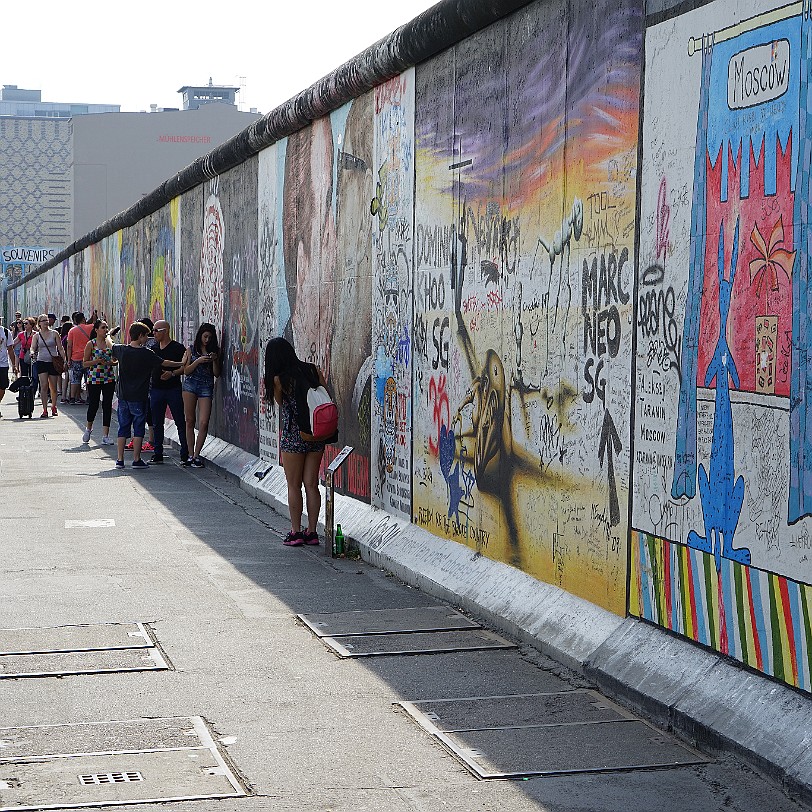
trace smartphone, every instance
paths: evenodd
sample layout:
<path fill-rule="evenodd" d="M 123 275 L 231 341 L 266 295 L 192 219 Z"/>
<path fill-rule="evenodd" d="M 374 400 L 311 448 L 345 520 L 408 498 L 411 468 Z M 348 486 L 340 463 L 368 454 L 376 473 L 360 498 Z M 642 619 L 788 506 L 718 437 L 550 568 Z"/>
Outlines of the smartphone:
<path fill-rule="evenodd" d="M 110 336 L 116 336 L 120 331 L 120 326 L 117 326 L 110 331 Z"/>

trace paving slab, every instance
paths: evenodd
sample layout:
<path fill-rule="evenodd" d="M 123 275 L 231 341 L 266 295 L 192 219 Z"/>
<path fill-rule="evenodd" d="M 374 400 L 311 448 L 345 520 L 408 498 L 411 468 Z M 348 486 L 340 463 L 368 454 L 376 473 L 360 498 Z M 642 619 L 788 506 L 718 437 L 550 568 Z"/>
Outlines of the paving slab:
<path fill-rule="evenodd" d="M 140 623 L 120 624 L 102 624 L 70 625 L 53 627 L 14 628 L 0 629 L 0 655 L 97 650 L 102 649 L 123 649 L 153 647 L 154 643 L 144 625 Z"/>
<path fill-rule="evenodd" d="M 479 624 L 447 606 L 430 606 L 428 607 L 407 607 L 396 609 L 362 610 L 346 612 L 316 613 L 298 614 L 297 617 L 319 637 L 337 637 L 355 635 L 367 635 L 481 628 Z"/>
<path fill-rule="evenodd" d="M 424 719 L 426 723 L 445 733 L 475 730 L 543 726 L 548 725 L 630 720 L 635 717 L 596 692 L 578 689 L 570 691 L 545 694 L 531 694 L 434 700 L 399 703 L 410 715 Z"/>
<path fill-rule="evenodd" d="M 519 728 L 502 728 L 450 733 L 435 733 L 436 737 L 456 755 L 480 778 L 498 778 L 569 773 L 614 771 L 704 763 L 708 759 L 670 736 L 639 721 L 610 722 Z"/>
<path fill-rule="evenodd" d="M 414 655 L 485 649 L 501 649 L 514 648 L 516 644 L 493 632 L 482 629 L 464 629 L 466 630 L 384 634 L 380 633 L 369 635 L 349 635 L 335 638 L 329 637 L 321 638 L 322 642 L 342 658 L 381 656 L 391 656 L 409 654 Z"/>
<path fill-rule="evenodd" d="M 135 649 L 114 649 L 71 652 L 21 654 L 11 654 L 0 656 L 0 680 L 38 677 L 53 677 L 83 674 L 99 674 L 136 671 L 159 671 L 168 669 L 169 665 L 157 648 L 139 648 Z"/>

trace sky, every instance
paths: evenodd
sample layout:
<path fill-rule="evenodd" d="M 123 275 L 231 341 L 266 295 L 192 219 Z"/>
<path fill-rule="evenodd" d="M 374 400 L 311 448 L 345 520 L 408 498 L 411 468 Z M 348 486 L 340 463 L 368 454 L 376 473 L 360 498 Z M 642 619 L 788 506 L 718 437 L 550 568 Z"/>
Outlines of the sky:
<path fill-rule="evenodd" d="M 2 0 L 0 24 L 4 32 L 0 53 L 0 83 L 42 91 L 42 101 L 121 105 L 122 112 L 149 110 L 151 103 L 161 107 L 181 107 L 183 98 L 176 92 L 181 86 L 212 83 L 242 87 L 237 95 L 239 110 L 268 112 L 434 4 L 436 0 L 343 0 L 271 0 L 265 3 L 245 0 L 180 2 L 173 0 L 126 2 L 92 0 Z"/>

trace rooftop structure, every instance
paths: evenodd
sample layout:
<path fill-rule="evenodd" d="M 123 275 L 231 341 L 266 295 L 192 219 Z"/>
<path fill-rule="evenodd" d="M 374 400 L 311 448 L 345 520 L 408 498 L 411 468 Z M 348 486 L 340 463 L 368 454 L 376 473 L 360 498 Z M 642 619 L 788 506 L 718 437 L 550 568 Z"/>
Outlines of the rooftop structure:
<path fill-rule="evenodd" d="M 207 104 L 220 103 L 236 106 L 236 94 L 240 87 L 214 85 L 210 76 L 208 85 L 198 86 L 183 86 L 177 91 L 183 94 L 183 110 L 193 110 Z"/>
<path fill-rule="evenodd" d="M 75 103 L 71 102 L 42 102 L 41 91 L 36 89 L 23 89 L 14 84 L 3 85 L 0 91 L 0 116 L 34 117 L 39 118 L 69 118 L 80 115 L 94 113 L 120 112 L 120 105 Z"/>

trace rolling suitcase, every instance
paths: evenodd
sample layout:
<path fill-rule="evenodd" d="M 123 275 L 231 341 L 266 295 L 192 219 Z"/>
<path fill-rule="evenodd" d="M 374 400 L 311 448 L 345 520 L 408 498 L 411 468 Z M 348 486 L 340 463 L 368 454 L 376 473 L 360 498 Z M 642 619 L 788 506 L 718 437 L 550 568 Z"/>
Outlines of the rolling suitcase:
<path fill-rule="evenodd" d="M 14 384 L 18 384 L 17 388 L 18 398 L 18 412 L 21 419 L 25 417 L 32 418 L 34 410 L 34 389 L 30 384 L 30 379 L 21 376 Z"/>

